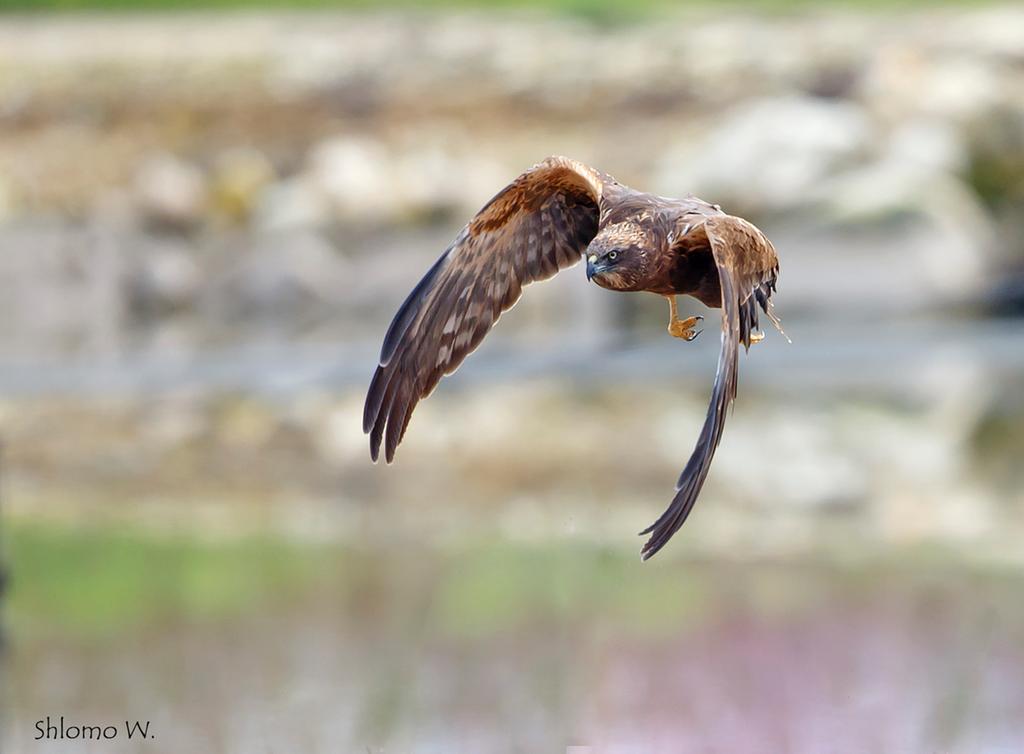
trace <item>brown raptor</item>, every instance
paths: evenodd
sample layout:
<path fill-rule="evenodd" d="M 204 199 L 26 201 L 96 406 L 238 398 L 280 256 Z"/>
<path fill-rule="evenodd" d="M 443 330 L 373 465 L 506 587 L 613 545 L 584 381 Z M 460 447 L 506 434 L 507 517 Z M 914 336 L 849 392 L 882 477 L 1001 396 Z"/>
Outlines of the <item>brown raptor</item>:
<path fill-rule="evenodd" d="M 404 301 L 387 331 L 365 403 L 362 428 L 370 435 L 371 457 L 376 460 L 383 442 L 386 461 L 391 462 L 417 403 L 476 348 L 500 316 L 517 301 L 525 284 L 548 278 L 586 257 L 586 276 L 601 287 L 619 291 L 647 291 L 667 297 L 670 307 L 669 333 L 688 341 L 696 337 L 699 317 L 678 319 L 675 296 L 684 293 L 722 311 L 721 351 L 707 416 L 695 447 L 677 483 L 675 496 L 659 519 L 640 534 L 651 534 L 640 553 L 645 560 L 660 550 L 685 521 L 702 487 L 721 436 L 727 410 L 736 394 L 739 344 L 748 347 L 764 337 L 758 329 L 758 307 L 781 332 L 771 301 L 780 267 L 772 243 L 754 225 L 694 196 L 676 200 L 632 190 L 602 172 L 565 157 L 550 157 L 522 174 L 490 200 L 459 234 Z"/>

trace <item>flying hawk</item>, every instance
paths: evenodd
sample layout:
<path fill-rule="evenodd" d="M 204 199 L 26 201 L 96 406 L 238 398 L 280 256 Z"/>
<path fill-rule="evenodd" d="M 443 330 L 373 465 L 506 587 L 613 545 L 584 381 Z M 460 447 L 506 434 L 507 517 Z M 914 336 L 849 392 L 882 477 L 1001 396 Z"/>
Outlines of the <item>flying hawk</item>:
<path fill-rule="evenodd" d="M 459 234 L 404 301 L 387 330 L 364 407 L 363 430 L 370 435 L 370 455 L 376 462 L 383 442 L 386 462 L 391 462 L 418 401 L 430 394 L 443 375 L 452 373 L 479 344 L 503 312 L 515 304 L 527 284 L 550 277 L 585 257 L 587 278 L 603 288 L 619 291 L 646 291 L 666 297 L 670 308 L 669 334 L 690 342 L 697 336 L 700 317 L 678 318 L 675 296 L 685 293 L 722 312 L 721 350 L 708 413 L 695 448 L 678 481 L 675 495 L 664 514 L 640 535 L 651 535 L 640 553 L 645 560 L 658 552 L 684 523 L 700 491 L 721 436 L 727 410 L 736 394 L 739 343 L 746 348 L 765 337 L 758 329 L 758 306 L 781 332 L 771 301 L 780 267 L 773 245 L 754 225 L 692 195 L 678 200 L 631 190 L 608 175 L 569 158 L 552 156 L 522 174 L 490 200 Z"/>

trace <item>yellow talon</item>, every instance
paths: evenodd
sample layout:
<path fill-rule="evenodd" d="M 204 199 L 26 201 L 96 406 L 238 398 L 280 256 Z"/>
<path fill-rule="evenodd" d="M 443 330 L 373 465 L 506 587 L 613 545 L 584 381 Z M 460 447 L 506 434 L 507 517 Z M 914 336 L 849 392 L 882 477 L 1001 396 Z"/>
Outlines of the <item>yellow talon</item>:
<path fill-rule="evenodd" d="M 682 320 L 677 320 L 670 322 L 667 329 L 672 336 L 683 339 L 687 341 L 692 341 L 698 336 L 701 331 L 693 329 L 704 318 L 697 316 Z"/>
<path fill-rule="evenodd" d="M 704 319 L 700 316 L 690 317 L 684 320 L 679 320 L 677 310 L 676 301 L 674 296 L 667 296 L 670 307 L 670 320 L 667 330 L 674 337 L 680 338 L 689 342 L 693 340 L 702 332 L 693 328 Z"/>

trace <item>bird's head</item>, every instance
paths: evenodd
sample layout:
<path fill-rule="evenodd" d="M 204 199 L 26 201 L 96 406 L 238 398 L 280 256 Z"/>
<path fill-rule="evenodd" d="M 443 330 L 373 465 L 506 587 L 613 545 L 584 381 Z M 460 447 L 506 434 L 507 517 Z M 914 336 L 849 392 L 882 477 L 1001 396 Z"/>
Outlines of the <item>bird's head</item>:
<path fill-rule="evenodd" d="M 646 275 L 647 267 L 648 247 L 643 230 L 636 223 L 626 222 L 607 226 L 601 230 L 589 245 L 586 251 L 586 270 L 587 278 L 603 288 L 622 291 L 638 290 Z"/>

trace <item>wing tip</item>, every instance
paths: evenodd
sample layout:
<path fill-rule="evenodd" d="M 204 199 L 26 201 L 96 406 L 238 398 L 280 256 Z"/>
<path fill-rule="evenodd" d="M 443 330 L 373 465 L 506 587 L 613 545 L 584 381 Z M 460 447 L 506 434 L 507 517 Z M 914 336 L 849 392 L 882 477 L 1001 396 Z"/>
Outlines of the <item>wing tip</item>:
<path fill-rule="evenodd" d="M 379 444 L 375 447 L 371 441 L 370 454 L 371 462 L 375 465 L 379 465 L 382 461 L 384 465 L 389 465 L 393 462 L 394 456 L 394 450 L 392 450 L 389 456 L 386 448 L 383 460 L 381 457 Z"/>
<path fill-rule="evenodd" d="M 395 446 L 390 436 L 393 425 L 393 418 L 389 418 L 387 422 L 387 426 L 384 433 L 386 435 L 383 443 L 384 447 L 384 457 L 385 465 L 390 465 L 393 459 L 395 451 Z"/>
<path fill-rule="evenodd" d="M 371 462 L 376 465 L 383 461 L 384 465 L 391 465 L 394 460 L 397 448 L 385 445 L 384 449 L 383 460 L 381 457 L 381 442 L 374 443 L 371 438 L 370 451 Z"/>
<path fill-rule="evenodd" d="M 369 434 L 374 428 L 380 415 L 387 384 L 384 380 L 384 365 L 378 365 L 371 379 L 364 404 L 362 423 L 363 434 Z"/>
<path fill-rule="evenodd" d="M 395 424 L 395 417 L 389 408 L 388 412 L 381 412 L 375 421 L 370 431 L 369 447 L 371 461 L 376 465 L 381 459 L 381 451 L 383 447 L 383 460 L 386 466 L 393 462 L 398 445 L 401 440 L 401 436 L 396 439 L 392 436 L 393 432 L 392 428 Z"/>

